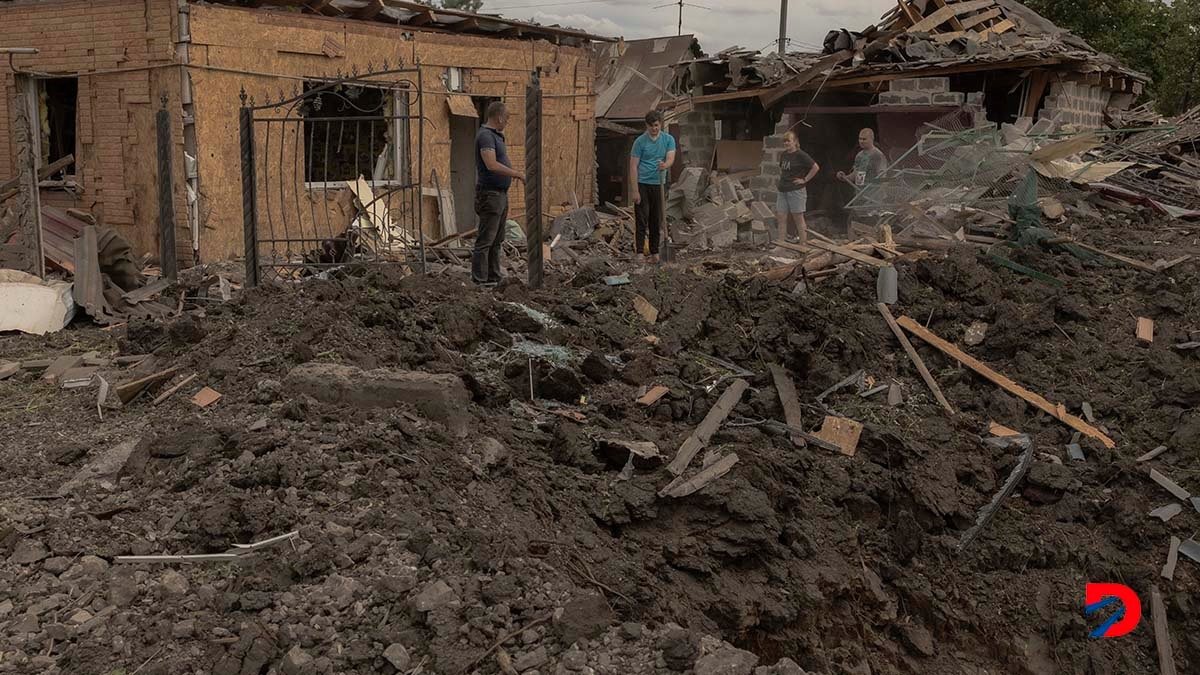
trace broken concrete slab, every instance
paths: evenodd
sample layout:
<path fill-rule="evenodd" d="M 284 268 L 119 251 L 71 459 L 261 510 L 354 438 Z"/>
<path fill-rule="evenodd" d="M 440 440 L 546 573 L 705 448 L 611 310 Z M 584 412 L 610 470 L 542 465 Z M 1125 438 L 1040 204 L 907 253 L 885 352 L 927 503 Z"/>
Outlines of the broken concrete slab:
<path fill-rule="evenodd" d="M 72 293 L 72 284 L 60 281 L 45 281 L 36 276 L 15 270 L 0 269 L 0 332 L 15 331 L 37 335 L 42 335 L 62 330 L 75 317 L 76 307 Z"/>
<path fill-rule="evenodd" d="M 140 443 L 141 438 L 132 438 L 116 445 L 96 457 L 82 468 L 74 477 L 60 487 L 58 494 L 66 494 L 74 491 L 90 482 L 102 479 L 118 477 L 129 462 L 134 451 Z"/>
<path fill-rule="evenodd" d="M 453 431 L 466 433 L 465 411 L 471 400 L 470 394 L 460 378 L 453 375 L 425 373 L 386 368 L 365 371 L 354 366 L 326 363 L 306 363 L 293 368 L 284 379 L 285 386 L 295 394 L 306 394 L 319 401 L 363 407 L 395 407 L 406 404 L 414 406 L 430 419 L 444 424 Z"/>
<path fill-rule="evenodd" d="M 419 612 L 429 612 L 454 602 L 458 599 L 454 591 L 445 581 L 439 579 L 426 585 L 411 601 L 412 608 Z"/>

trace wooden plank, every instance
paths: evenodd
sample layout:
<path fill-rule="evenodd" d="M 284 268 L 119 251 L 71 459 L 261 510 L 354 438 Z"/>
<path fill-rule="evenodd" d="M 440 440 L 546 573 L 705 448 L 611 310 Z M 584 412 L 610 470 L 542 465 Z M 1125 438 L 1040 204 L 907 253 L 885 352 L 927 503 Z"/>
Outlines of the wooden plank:
<path fill-rule="evenodd" d="M 782 406 L 784 410 L 786 423 L 791 427 L 802 428 L 802 412 L 794 382 L 781 365 L 772 363 L 768 365 Z M 808 444 L 803 438 L 793 433 L 791 437 L 792 443 L 798 447 L 804 447 Z"/>
<path fill-rule="evenodd" d="M 910 26 L 918 23 L 921 19 L 920 15 L 912 8 L 906 0 L 897 0 L 898 6 L 908 20 Z"/>
<path fill-rule="evenodd" d="M 206 386 L 194 395 L 190 401 L 201 408 L 205 408 L 215 403 L 222 398 L 222 394 L 211 388 Z"/>
<path fill-rule="evenodd" d="M 936 381 L 907 337 L 900 328 L 890 310 L 886 304 L 879 303 L 877 307 L 893 333 L 901 344 L 909 358 L 917 369 L 925 383 L 930 389 L 938 403 L 944 407 L 952 416 L 956 412 L 946 399 Z"/>
<path fill-rule="evenodd" d="M 116 392 L 123 405 L 127 404 L 133 400 L 141 391 L 155 383 L 168 379 L 178 371 L 178 365 L 167 369 L 127 383 L 120 385 L 116 388 Z"/>
<path fill-rule="evenodd" d="M 1020 432 L 1000 424 L 993 421 L 989 423 L 989 433 L 994 436 L 1001 437 L 1001 438 L 1019 436 Z"/>
<path fill-rule="evenodd" d="M 1165 606 L 1161 593 L 1157 586 L 1151 586 L 1151 601 L 1155 640 L 1158 657 L 1160 675 L 1176 675 L 1176 671 Z"/>
<path fill-rule="evenodd" d="M 1072 241 L 1071 244 L 1084 249 L 1141 270 L 1158 274 L 1159 270 L 1149 264 L 1118 254 L 1103 250 L 1093 246 L 1077 241 Z"/>
<path fill-rule="evenodd" d="M 1001 16 L 1002 11 L 999 7 L 995 7 L 978 14 L 961 19 L 964 30 L 971 29 L 984 22 Z"/>
<path fill-rule="evenodd" d="M 829 244 L 814 238 L 809 241 L 810 246 L 841 255 L 852 260 L 877 267 L 885 267 L 889 265 L 889 262 L 875 257 L 866 255 L 847 247 L 834 244 Z"/>
<path fill-rule="evenodd" d="M 672 474 L 678 476 L 684 472 L 696 454 L 707 445 L 710 439 L 740 400 L 742 396 L 749 386 L 745 380 L 739 378 L 734 380 L 731 384 L 722 394 L 701 423 L 685 441 L 674 459 L 668 467 Z"/>
<path fill-rule="evenodd" d="M 41 379 L 52 382 L 56 380 L 67 371 L 77 367 L 84 361 L 82 355 L 64 355 L 55 359 L 43 374 Z"/>
<path fill-rule="evenodd" d="M 1173 580 L 1174 573 L 1177 565 L 1179 548 L 1182 542 L 1180 537 L 1172 536 L 1170 541 L 1167 561 L 1159 575 L 1168 580 Z"/>
<path fill-rule="evenodd" d="M 1076 416 L 1067 413 L 1063 405 L 1053 403 L 1041 396 L 1028 390 L 947 342 L 907 316 L 903 316 L 896 320 L 897 324 L 961 363 L 1008 392 L 1024 400 L 1083 434 L 1095 439 L 1107 448 L 1115 448 L 1115 442 L 1105 434 Z"/>
<path fill-rule="evenodd" d="M 735 452 L 715 462 L 684 482 L 681 476 L 676 478 L 659 492 L 660 496 L 679 498 L 691 495 L 728 473 L 739 460 L 739 456 Z"/>
<path fill-rule="evenodd" d="M 930 15 L 907 29 L 907 33 L 915 33 L 928 32 L 938 27 L 953 17 L 964 14 L 985 9 L 995 5 L 994 0 L 973 0 L 969 2 L 957 3 L 940 8 Z"/>
<path fill-rule="evenodd" d="M 74 155 L 70 154 L 38 170 L 37 176 L 39 182 L 46 180 L 55 173 L 74 163 Z M 19 188 L 20 180 L 16 178 L 0 183 L 0 201 L 3 201 L 15 195 L 19 192 Z"/>
<path fill-rule="evenodd" d="M 657 402 L 671 390 L 667 387 L 662 385 L 657 385 L 652 388 L 644 395 L 637 399 L 637 403 L 644 406 L 650 406 Z"/>
<path fill-rule="evenodd" d="M 198 373 L 194 373 L 183 380 L 165 391 L 152 401 L 152 405 L 157 406 L 165 401 L 182 388 L 198 377 Z"/>
<path fill-rule="evenodd" d="M 1040 102 L 1047 88 L 1050 78 L 1050 72 L 1045 70 L 1035 70 L 1031 75 L 1029 95 L 1023 110 L 1023 116 L 1032 118 L 1036 113 Z"/>
<path fill-rule="evenodd" d="M 1147 345 L 1152 344 L 1154 340 L 1154 332 L 1155 326 L 1153 320 L 1145 317 L 1137 317 L 1136 332 L 1138 341 Z"/>
<path fill-rule="evenodd" d="M 956 31 L 962 32 L 964 30 L 964 26 L 956 16 L 952 16 L 949 20 L 951 27 Z M 947 8 L 947 3 L 943 0 L 933 0 L 933 3 L 940 8 Z"/>
<path fill-rule="evenodd" d="M 854 420 L 833 416 L 826 416 L 821 429 L 814 434 L 818 438 L 837 446 L 842 454 L 852 458 L 856 454 L 858 444 L 863 428 L 862 424 Z"/>
<path fill-rule="evenodd" d="M 634 295 L 633 300 L 633 306 L 638 313 L 648 324 L 656 324 L 659 314 L 659 310 L 641 295 Z"/>
<path fill-rule="evenodd" d="M 981 35 L 996 34 L 1001 34 L 1015 28 L 1015 23 L 1010 19 L 1006 19 L 979 32 Z"/>

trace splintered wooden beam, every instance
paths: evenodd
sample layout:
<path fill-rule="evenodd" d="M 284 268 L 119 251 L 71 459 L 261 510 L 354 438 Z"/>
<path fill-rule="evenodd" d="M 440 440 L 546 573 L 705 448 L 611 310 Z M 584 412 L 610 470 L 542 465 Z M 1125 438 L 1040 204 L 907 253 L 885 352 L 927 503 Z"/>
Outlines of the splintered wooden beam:
<path fill-rule="evenodd" d="M 884 267 L 889 265 L 890 263 L 886 261 L 872 256 L 866 255 L 848 247 L 834 244 L 829 244 L 818 239 L 814 238 L 809 240 L 809 246 L 841 255 L 852 260 L 877 267 Z"/>
<path fill-rule="evenodd" d="M 964 31 L 964 26 L 956 16 L 951 16 L 949 21 L 952 28 L 957 31 Z M 933 0 L 935 5 L 940 8 L 947 8 L 947 3 L 943 0 Z"/>
<path fill-rule="evenodd" d="M 978 25 L 990 20 L 1001 16 L 1002 11 L 998 6 L 975 15 L 961 19 L 961 23 L 965 29 L 971 29 Z"/>
<path fill-rule="evenodd" d="M 802 413 L 794 382 L 780 364 L 769 364 L 768 367 L 770 371 L 785 414 L 785 421 L 790 427 L 802 428 Z M 804 438 L 792 432 L 791 437 L 793 444 L 799 447 L 803 447 L 807 445 Z"/>
<path fill-rule="evenodd" d="M 433 23 L 435 21 L 435 17 L 432 11 L 426 10 L 415 15 L 415 16 L 408 20 L 407 25 L 416 26 L 422 26 Z"/>
<path fill-rule="evenodd" d="M 1154 631 L 1156 647 L 1158 655 L 1160 675 L 1176 675 L 1176 671 L 1165 606 L 1161 593 L 1157 586 L 1151 586 L 1151 600 Z"/>
<path fill-rule="evenodd" d="M 678 476 L 684 472 L 697 453 L 707 445 L 710 439 L 740 400 L 742 396 L 749 386 L 745 380 L 739 378 L 733 381 L 710 410 L 702 422 L 684 442 L 668 469 L 673 475 Z"/>
<path fill-rule="evenodd" d="M 928 32 L 936 28 L 953 17 L 988 8 L 995 5 L 995 0 L 972 0 L 974 1 L 956 3 L 940 8 L 908 29 L 908 33 L 917 33 Z"/>
<path fill-rule="evenodd" d="M 899 326 L 887 305 L 880 302 L 877 306 L 881 314 L 927 385 L 930 389 L 938 403 L 944 407 L 953 416 L 956 412 L 944 396 L 938 384 L 913 346 Z"/>
<path fill-rule="evenodd" d="M 1062 404 L 1055 404 L 1041 396 L 1028 390 L 944 340 L 907 316 L 903 316 L 897 319 L 897 324 L 1003 389 L 1043 411 L 1083 434 L 1095 439 L 1110 449 L 1115 448 L 1115 442 L 1102 432 L 1081 419 L 1068 413 Z"/>

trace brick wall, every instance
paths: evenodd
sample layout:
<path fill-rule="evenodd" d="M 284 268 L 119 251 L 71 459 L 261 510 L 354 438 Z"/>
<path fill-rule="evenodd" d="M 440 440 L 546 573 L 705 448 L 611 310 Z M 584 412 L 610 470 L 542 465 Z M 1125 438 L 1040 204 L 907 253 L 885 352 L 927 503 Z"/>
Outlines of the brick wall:
<path fill-rule="evenodd" d="M 155 113 L 159 94 L 177 92 L 179 72 L 154 69 L 173 63 L 172 27 L 176 10 L 174 0 L 16 0 L 0 3 L 0 45 L 39 48 L 39 55 L 16 57 L 18 66 L 63 77 L 80 75 L 77 111 L 77 144 L 75 173 L 80 195 L 47 194 L 48 203 L 68 203 L 93 212 L 99 221 L 120 231 L 139 252 L 157 252 L 157 178 L 155 170 Z M 13 74 L 6 68 L 0 70 L 0 180 L 13 175 L 14 149 L 10 141 L 11 98 L 15 93 Z M 175 208 L 186 228 L 181 199 Z M 181 144 L 175 157 L 183 155 Z M 183 233 L 177 239 L 191 239 Z"/>

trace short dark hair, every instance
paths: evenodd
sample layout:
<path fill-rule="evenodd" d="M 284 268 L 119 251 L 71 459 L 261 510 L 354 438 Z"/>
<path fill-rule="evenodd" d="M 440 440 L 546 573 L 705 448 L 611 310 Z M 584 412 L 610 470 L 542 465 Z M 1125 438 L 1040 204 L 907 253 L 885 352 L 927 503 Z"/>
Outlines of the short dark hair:
<path fill-rule="evenodd" d="M 651 110 L 646 114 L 644 119 L 647 126 L 650 126 L 656 123 L 661 123 L 663 120 L 662 114 L 656 110 Z"/>
<path fill-rule="evenodd" d="M 486 120 L 495 120 L 507 112 L 506 104 L 502 101 L 497 100 L 489 103 L 485 111 Z"/>

